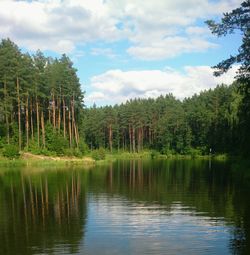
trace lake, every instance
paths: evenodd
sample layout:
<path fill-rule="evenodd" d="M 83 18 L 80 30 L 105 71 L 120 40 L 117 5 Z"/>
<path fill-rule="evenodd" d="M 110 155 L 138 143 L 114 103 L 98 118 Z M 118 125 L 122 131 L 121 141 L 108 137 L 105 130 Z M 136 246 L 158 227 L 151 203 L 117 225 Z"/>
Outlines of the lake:
<path fill-rule="evenodd" d="M 95 254 L 166 254 L 170 255 L 185 254 L 221 254 L 250 254 L 250 175 L 249 170 L 238 167 L 237 164 L 204 160 L 139 160 L 119 161 L 86 169 L 79 166 L 69 165 L 64 167 L 56 166 L 0 166 L 0 254 L 6 255 L 11 254 Z"/>

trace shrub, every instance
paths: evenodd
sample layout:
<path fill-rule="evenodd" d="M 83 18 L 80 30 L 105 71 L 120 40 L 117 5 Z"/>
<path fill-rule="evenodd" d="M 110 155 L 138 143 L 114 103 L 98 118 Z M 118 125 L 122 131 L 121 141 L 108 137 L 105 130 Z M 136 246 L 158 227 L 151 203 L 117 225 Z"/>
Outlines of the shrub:
<path fill-rule="evenodd" d="M 80 139 L 79 145 L 79 149 L 82 155 L 84 155 L 88 153 L 89 151 L 88 145 L 87 145 L 83 139 Z"/>
<path fill-rule="evenodd" d="M 17 146 L 13 145 L 6 145 L 3 150 L 3 156 L 6 157 L 10 159 L 19 158 L 20 156 L 19 150 Z"/>
<path fill-rule="evenodd" d="M 48 150 L 48 151 L 57 153 L 55 154 L 59 156 L 65 155 L 64 154 L 65 148 L 68 148 L 68 142 L 62 135 L 55 132 L 51 124 L 47 124 L 46 127 L 47 128 L 46 135 L 46 146 Z"/>
<path fill-rule="evenodd" d="M 152 150 L 151 153 L 151 158 L 153 159 L 159 157 L 160 153 L 158 151 L 154 150 Z"/>
<path fill-rule="evenodd" d="M 73 154 L 75 157 L 79 157 L 79 158 L 83 156 L 83 153 L 78 149 L 74 149 Z"/>
<path fill-rule="evenodd" d="M 104 160 L 105 158 L 105 153 L 106 155 L 105 149 L 101 148 L 100 148 L 97 150 L 92 151 L 91 155 L 93 159 L 98 160 Z"/>

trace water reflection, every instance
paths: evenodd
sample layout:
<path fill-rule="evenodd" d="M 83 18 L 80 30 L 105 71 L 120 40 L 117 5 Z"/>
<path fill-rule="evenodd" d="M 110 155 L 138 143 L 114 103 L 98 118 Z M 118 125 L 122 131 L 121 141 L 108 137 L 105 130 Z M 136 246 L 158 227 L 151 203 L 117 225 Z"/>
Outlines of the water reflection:
<path fill-rule="evenodd" d="M 133 160 L 131 161 L 121 161 L 87 170 L 76 167 L 69 167 L 61 169 L 56 169 L 26 168 L 1 169 L 0 182 L 0 254 L 144 254 L 248 254 L 250 250 L 250 205 L 249 201 L 250 189 L 250 175 L 248 171 L 241 170 L 224 163 L 201 161 L 149 161 Z"/>
<path fill-rule="evenodd" d="M 19 171 L 13 172 L 7 172 L 2 176 L 0 192 L 1 199 L 0 214 L 0 226 L 1 254 L 37 254 L 58 252 L 67 250 L 70 254 L 78 252 L 78 245 L 84 234 L 84 227 L 86 216 L 86 194 L 81 184 L 81 179 L 78 172 L 47 173 L 28 176 Z"/>

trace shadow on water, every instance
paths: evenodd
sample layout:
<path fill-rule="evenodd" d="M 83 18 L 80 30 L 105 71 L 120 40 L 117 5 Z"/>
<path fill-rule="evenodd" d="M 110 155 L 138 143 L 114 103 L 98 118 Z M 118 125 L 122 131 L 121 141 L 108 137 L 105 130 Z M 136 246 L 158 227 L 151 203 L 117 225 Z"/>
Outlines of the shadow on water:
<path fill-rule="evenodd" d="M 119 198 L 119 203 L 126 206 L 129 214 L 131 206 L 151 210 L 162 210 L 165 218 L 179 210 L 183 213 L 177 217 L 183 217 L 184 213 L 203 218 L 215 225 L 222 221 L 229 231 L 229 237 L 226 241 L 228 248 L 224 254 L 250 254 L 250 169 L 248 165 L 242 166 L 230 163 L 198 160 L 153 160 L 147 161 L 137 160 L 125 161 L 121 160 L 105 166 L 98 166 L 92 169 L 86 170 L 70 167 L 66 169 L 40 170 L 39 168 L 31 169 L 17 167 L 13 169 L 0 169 L 0 254 L 90 254 L 92 245 L 86 235 L 95 237 L 99 232 L 91 233 L 91 227 L 88 222 L 88 218 L 92 218 L 91 203 L 98 203 L 104 195 L 108 198 L 107 206 L 111 209 L 113 200 Z"/>

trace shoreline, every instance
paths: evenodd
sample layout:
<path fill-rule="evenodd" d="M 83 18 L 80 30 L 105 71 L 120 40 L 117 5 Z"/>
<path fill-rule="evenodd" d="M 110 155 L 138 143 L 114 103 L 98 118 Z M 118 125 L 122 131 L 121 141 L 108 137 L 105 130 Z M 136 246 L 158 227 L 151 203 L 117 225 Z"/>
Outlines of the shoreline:
<path fill-rule="evenodd" d="M 151 151 L 144 151 L 137 153 L 124 152 L 116 153 L 108 153 L 105 155 L 105 159 L 100 160 L 96 160 L 92 158 L 90 154 L 80 158 L 71 156 L 54 156 L 38 155 L 27 152 L 21 152 L 20 158 L 14 159 L 9 159 L 4 157 L 0 157 L 0 165 L 11 164 L 71 164 L 81 164 L 84 166 L 92 166 L 97 164 L 101 164 L 114 161 L 115 160 L 132 160 L 147 159 L 154 160 L 152 159 L 179 160 L 219 160 L 223 161 L 228 160 L 241 160 L 241 158 L 237 156 L 231 156 L 226 154 L 210 155 L 190 155 L 172 154 L 174 155 L 155 154 Z"/>
<path fill-rule="evenodd" d="M 63 157 L 55 156 L 38 155 L 26 152 L 22 152 L 24 153 L 21 153 L 20 157 L 16 159 L 10 159 L 3 157 L 0 158 L 0 165 L 11 164 L 39 164 L 43 165 L 50 164 L 82 164 L 85 166 L 90 166 L 95 165 L 96 161 L 90 157 L 89 156 L 85 156 L 81 158 L 73 157 L 61 156 Z"/>

